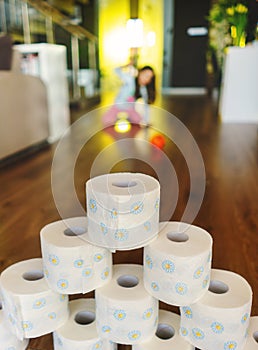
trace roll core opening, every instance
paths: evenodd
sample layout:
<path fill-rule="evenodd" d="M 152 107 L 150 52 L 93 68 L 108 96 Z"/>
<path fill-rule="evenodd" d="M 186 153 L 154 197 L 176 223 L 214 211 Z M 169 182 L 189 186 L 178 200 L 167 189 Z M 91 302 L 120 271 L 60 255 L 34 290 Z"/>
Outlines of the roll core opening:
<path fill-rule="evenodd" d="M 229 288 L 228 285 L 221 281 L 217 280 L 211 280 L 210 283 L 209 287 L 209 291 L 216 294 L 223 294 L 227 292 L 228 292 Z"/>
<path fill-rule="evenodd" d="M 67 236 L 78 236 L 83 234 L 87 232 L 87 229 L 83 227 L 76 226 L 74 227 L 70 227 L 64 230 L 64 235 Z"/>
<path fill-rule="evenodd" d="M 75 322 L 81 325 L 86 325 L 90 324 L 95 321 L 95 313 L 90 311 L 81 311 L 77 313 L 74 318 Z"/>
<path fill-rule="evenodd" d="M 125 288 L 130 288 L 134 287 L 138 285 L 139 281 L 137 277 L 133 275 L 121 275 L 117 280 L 118 285 Z"/>
<path fill-rule="evenodd" d="M 39 270 L 31 270 L 26 272 L 22 275 L 23 279 L 25 279 L 27 281 L 36 281 L 41 279 L 45 276 L 44 275 L 43 271 Z"/>
<path fill-rule="evenodd" d="M 182 232 L 181 233 L 177 232 L 169 232 L 168 234 L 167 232 L 167 237 L 169 241 L 180 243 L 188 241 L 189 237 L 186 233 Z"/>
<path fill-rule="evenodd" d="M 157 328 L 156 335 L 159 338 L 165 340 L 171 339 L 175 334 L 175 331 L 173 327 L 167 324 L 163 323 L 159 323 Z"/>

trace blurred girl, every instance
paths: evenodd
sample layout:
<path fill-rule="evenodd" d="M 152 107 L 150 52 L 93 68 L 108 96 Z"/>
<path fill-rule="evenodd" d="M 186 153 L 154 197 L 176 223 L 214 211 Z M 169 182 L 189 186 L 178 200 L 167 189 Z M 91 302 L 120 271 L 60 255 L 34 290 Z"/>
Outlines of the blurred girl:
<path fill-rule="evenodd" d="M 116 68 L 115 71 L 120 78 L 123 83 L 117 96 L 115 100 L 115 103 L 108 112 L 104 115 L 103 120 L 104 124 L 109 125 L 114 123 L 118 117 L 119 112 L 125 112 L 128 114 L 128 118 L 130 122 L 135 123 L 149 124 L 149 110 L 148 105 L 154 102 L 155 98 L 155 74 L 153 68 L 149 66 L 145 66 L 138 71 L 133 65 L 128 64 L 128 65 Z M 144 112 L 142 117 L 135 109 L 135 102 L 138 98 L 142 98 L 144 103 Z"/>

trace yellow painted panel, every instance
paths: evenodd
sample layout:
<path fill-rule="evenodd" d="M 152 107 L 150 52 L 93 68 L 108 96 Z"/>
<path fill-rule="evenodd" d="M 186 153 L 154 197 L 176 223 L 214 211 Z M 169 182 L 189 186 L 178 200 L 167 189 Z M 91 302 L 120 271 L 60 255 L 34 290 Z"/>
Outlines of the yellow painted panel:
<path fill-rule="evenodd" d="M 115 92 L 119 86 L 119 81 L 114 74 L 113 69 L 117 66 L 128 64 L 130 52 L 126 36 L 126 23 L 130 16 L 130 0 L 99 0 L 99 40 L 100 68 L 102 76 L 101 82 L 102 90 Z M 139 6 L 138 17 L 143 20 L 144 34 L 144 42 L 143 47 L 139 48 L 138 65 L 140 67 L 147 64 L 154 68 L 157 76 L 157 88 L 159 89 L 161 85 L 162 66 L 163 58 L 163 0 L 138 0 Z M 153 47 L 148 45 L 152 42 L 155 35 L 155 43 Z"/>

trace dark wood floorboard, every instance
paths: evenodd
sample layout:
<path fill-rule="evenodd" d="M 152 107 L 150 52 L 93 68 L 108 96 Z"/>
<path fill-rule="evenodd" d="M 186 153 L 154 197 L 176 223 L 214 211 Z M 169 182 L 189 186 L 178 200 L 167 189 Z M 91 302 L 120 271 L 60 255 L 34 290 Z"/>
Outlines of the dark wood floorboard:
<path fill-rule="evenodd" d="M 159 107 L 176 116 L 191 132 L 201 152 L 206 170 L 205 193 L 200 210 L 193 223 L 209 231 L 214 239 L 212 267 L 233 271 L 243 276 L 249 283 L 253 290 L 252 315 L 258 315 L 258 265 L 257 261 L 258 251 L 258 219 L 257 200 L 258 196 L 257 145 L 257 124 L 222 124 L 217 116 L 217 105 L 215 101 L 205 96 L 181 97 L 164 96 L 156 103 Z M 46 224 L 61 219 L 52 195 L 51 182 L 51 166 L 57 143 L 12 164 L 6 165 L 0 169 L 1 190 L 0 194 L 1 208 L 0 247 L 0 272 L 13 263 L 23 260 L 41 256 L 39 236 L 40 229 Z M 118 135 L 111 129 L 97 131 L 88 141 L 79 154 L 75 169 L 75 186 L 80 203 L 85 209 L 85 183 L 91 176 L 91 169 L 97 156 L 115 141 L 134 137 L 148 142 L 160 127 L 167 129 L 167 134 L 172 135 L 175 131 L 171 122 L 173 118 L 166 120 L 160 119 L 157 111 L 157 119 L 152 120 L 153 126 L 145 131 L 135 125 L 128 134 Z M 163 154 L 167 156 L 175 168 L 179 184 L 179 197 L 176 207 L 169 220 L 180 220 L 188 200 L 190 183 L 187 165 L 182 154 L 173 141 L 166 137 L 166 144 L 162 152 L 152 148 L 146 151 L 151 153 L 151 160 L 158 169 L 164 170 L 164 178 L 169 186 L 170 178 L 166 171 Z M 139 159 L 122 159 L 116 162 L 116 152 L 123 152 L 115 145 L 103 158 L 98 170 L 143 172 L 155 176 L 156 172 L 150 165 Z M 59 168 L 60 181 L 56 186 L 63 202 L 63 207 L 69 217 L 78 214 L 69 199 L 69 192 L 65 185 L 70 172 L 70 162 L 77 139 L 72 137 L 65 146 L 62 163 Z M 114 263 L 142 263 L 142 248 L 132 251 L 115 252 Z M 101 110 L 93 120 L 86 120 L 81 123 L 78 133 L 78 139 L 89 136 L 90 130 L 97 125 L 101 125 Z M 53 350 L 51 334 L 30 341 L 29 350 Z M 167 217 L 166 208 L 170 206 L 171 197 L 166 194 L 166 184 L 162 188 L 161 215 Z M 198 167 L 193 167 L 194 179 L 199 181 Z M 177 308 L 161 303 L 161 307 L 178 312 Z M 78 110 L 72 117 L 77 121 L 80 115 Z M 191 152 L 191 143 L 189 143 L 190 157 L 195 157 Z M 184 144 L 190 140 L 183 140 Z M 114 160 L 114 165 L 110 168 Z"/>

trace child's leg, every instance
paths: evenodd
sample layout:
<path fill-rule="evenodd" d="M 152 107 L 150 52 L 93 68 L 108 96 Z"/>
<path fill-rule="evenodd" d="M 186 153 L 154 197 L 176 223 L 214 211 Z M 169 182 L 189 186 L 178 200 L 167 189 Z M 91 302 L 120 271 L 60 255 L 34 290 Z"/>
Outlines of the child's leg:
<path fill-rule="evenodd" d="M 109 125 L 110 125 L 114 124 L 117 118 L 117 115 L 120 110 L 118 109 L 116 105 L 114 105 L 104 114 L 103 119 L 103 123 L 108 126 Z"/>
<path fill-rule="evenodd" d="M 139 124 L 141 122 L 141 118 L 140 114 L 136 111 L 134 107 L 130 107 L 130 109 L 128 111 L 129 118 L 130 122 L 137 124 Z"/>

